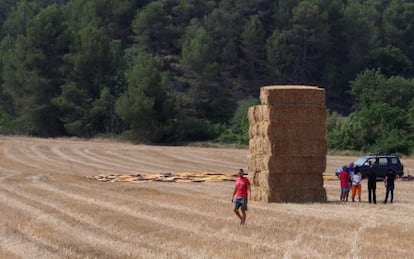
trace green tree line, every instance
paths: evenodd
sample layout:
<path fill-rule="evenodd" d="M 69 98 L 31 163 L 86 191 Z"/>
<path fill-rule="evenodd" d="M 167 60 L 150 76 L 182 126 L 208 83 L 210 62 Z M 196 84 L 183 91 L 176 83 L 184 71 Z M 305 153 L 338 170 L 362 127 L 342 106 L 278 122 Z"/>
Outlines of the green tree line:
<path fill-rule="evenodd" d="M 247 143 L 248 122 L 245 115 L 248 107 L 256 103 L 260 88 L 265 85 L 284 84 L 315 85 L 326 89 L 328 107 L 331 114 L 328 121 L 328 142 L 331 149 L 347 149 L 371 152 L 399 152 L 408 154 L 414 151 L 413 134 L 414 109 L 412 80 L 414 73 L 414 1 L 390 0 L 220 0 L 159 0 L 153 1 L 111 0 L 0 0 L 0 134 L 21 134 L 45 137 L 67 136 L 90 137 L 105 135 L 124 136 L 137 142 L 156 143 L 175 143 L 204 140 Z"/>

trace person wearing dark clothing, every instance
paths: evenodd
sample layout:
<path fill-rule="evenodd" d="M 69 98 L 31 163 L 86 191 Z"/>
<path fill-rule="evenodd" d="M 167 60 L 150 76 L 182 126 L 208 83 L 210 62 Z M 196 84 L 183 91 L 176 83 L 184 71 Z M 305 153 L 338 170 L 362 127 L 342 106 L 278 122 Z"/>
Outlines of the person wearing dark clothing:
<path fill-rule="evenodd" d="M 368 199 L 370 204 L 371 202 L 371 197 L 373 202 L 375 205 L 376 203 L 376 180 L 377 176 L 375 171 L 374 170 L 370 170 L 368 173 Z"/>
<path fill-rule="evenodd" d="M 388 198 L 389 194 L 391 194 L 390 198 L 390 202 L 393 203 L 393 193 L 394 189 L 395 173 L 393 170 L 389 169 L 386 176 L 384 180 L 384 182 L 386 190 L 386 196 L 384 202 L 385 203 L 387 203 Z"/>

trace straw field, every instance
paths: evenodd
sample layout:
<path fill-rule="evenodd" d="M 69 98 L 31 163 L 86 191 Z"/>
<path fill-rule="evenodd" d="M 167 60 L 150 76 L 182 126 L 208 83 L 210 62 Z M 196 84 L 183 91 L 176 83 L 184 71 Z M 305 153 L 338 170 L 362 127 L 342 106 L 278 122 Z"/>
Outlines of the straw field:
<path fill-rule="evenodd" d="M 363 198 L 361 203 L 339 203 L 339 181 L 333 180 L 324 182 L 328 200 L 324 203 L 266 203 L 250 200 L 246 225 L 240 226 L 239 221 L 233 214 L 230 200 L 233 189 L 233 182 L 171 183 L 157 182 L 101 182 L 89 179 L 85 176 L 120 174 L 148 174 L 192 172 L 221 173 L 236 173 L 238 168 L 246 168 L 249 150 L 245 149 L 147 146 L 103 140 L 86 141 L 74 139 L 42 139 L 19 137 L 0 137 L 0 258 L 243 258 L 412 258 L 412 249 L 414 237 L 414 182 L 397 180 L 394 204 L 367 204 L 366 182 L 363 182 Z M 328 156 L 326 173 L 332 175 L 336 166 L 351 162 L 355 157 Z M 414 172 L 414 158 L 402 158 L 405 168 Z M 379 202 L 384 198 L 384 187 L 378 181 L 377 194 Z M 291 181 L 296 181 L 292 175 Z"/>

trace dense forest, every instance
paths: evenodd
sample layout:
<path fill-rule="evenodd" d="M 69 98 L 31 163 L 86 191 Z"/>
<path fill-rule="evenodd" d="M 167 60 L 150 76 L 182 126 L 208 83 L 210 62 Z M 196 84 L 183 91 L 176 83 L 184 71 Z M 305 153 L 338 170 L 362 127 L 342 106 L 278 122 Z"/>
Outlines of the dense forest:
<path fill-rule="evenodd" d="M 376 152 L 396 152 L 406 154 L 414 153 L 414 1 L 392 0 L 160 0 L 153 1 L 114 0 L 0 0 L 0 134 L 20 134 L 44 137 L 71 136 L 85 137 L 108 136 L 122 136 L 140 143 L 179 143 L 204 140 L 245 144 L 248 140 L 246 111 L 249 106 L 258 103 L 260 86 L 282 84 L 315 85 L 326 89 L 329 112 L 327 137 L 330 149 Z"/>

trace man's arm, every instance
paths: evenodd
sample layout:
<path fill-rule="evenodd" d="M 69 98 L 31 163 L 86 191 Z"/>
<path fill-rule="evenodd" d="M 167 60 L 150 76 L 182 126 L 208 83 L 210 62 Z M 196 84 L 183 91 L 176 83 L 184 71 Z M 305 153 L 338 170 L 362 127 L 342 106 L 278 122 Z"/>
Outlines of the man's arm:
<path fill-rule="evenodd" d="M 248 194 L 247 198 L 248 200 L 250 196 L 251 198 L 251 186 L 249 182 L 248 189 Z"/>

